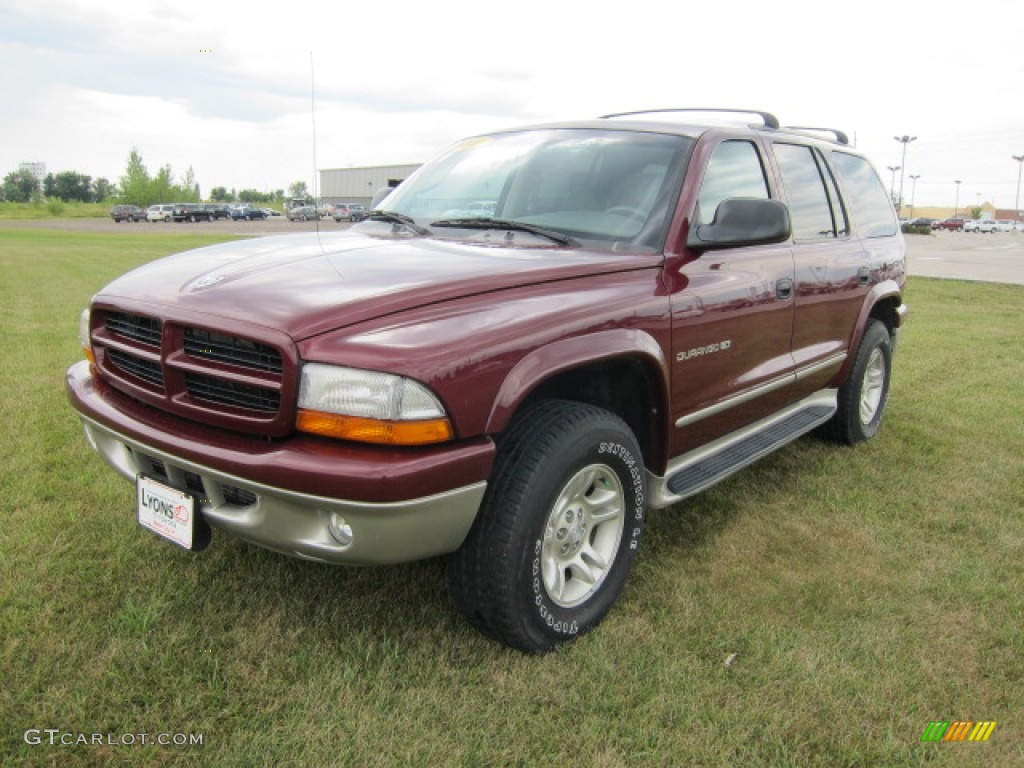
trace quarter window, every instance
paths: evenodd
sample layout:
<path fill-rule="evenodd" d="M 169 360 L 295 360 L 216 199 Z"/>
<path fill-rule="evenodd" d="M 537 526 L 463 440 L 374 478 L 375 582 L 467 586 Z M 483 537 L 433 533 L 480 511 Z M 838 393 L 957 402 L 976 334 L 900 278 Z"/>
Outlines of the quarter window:
<path fill-rule="evenodd" d="M 834 238 L 837 234 L 833 212 L 819 163 L 810 147 L 799 145 L 775 143 L 774 152 L 779 165 L 791 217 L 794 240 Z"/>
<path fill-rule="evenodd" d="M 756 148 L 750 141 L 724 141 L 714 150 L 708 163 L 698 200 L 698 214 L 700 223 L 712 223 L 719 204 L 724 200 L 737 197 L 769 199 L 768 188 L 762 163 Z"/>
<path fill-rule="evenodd" d="M 838 171 L 842 188 L 859 233 L 864 237 L 877 237 L 893 235 L 897 232 L 895 213 L 884 186 L 871 165 L 865 158 L 843 152 L 833 152 L 832 161 Z"/>

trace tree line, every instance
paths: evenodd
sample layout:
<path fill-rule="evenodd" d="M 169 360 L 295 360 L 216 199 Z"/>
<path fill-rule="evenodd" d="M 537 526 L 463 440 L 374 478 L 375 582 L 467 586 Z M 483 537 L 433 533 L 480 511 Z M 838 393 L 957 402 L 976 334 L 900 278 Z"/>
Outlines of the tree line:
<path fill-rule="evenodd" d="M 154 204 L 177 202 L 198 202 L 202 200 L 199 186 L 191 166 L 180 180 L 176 179 L 170 165 L 166 163 L 151 175 L 137 147 L 130 152 L 125 172 L 116 185 L 101 177 L 94 180 L 90 176 L 71 171 L 48 174 L 41 184 L 30 170 L 21 169 L 7 174 L 0 185 L 0 201 L 28 203 L 48 199 L 58 199 L 64 202 L 104 202 L 134 204 L 144 208 Z M 285 199 L 285 191 L 263 192 L 252 189 L 237 190 L 219 186 L 211 188 L 209 199 L 216 202 L 279 203 Z M 292 198 L 306 195 L 306 182 L 295 182 L 288 188 Z"/>

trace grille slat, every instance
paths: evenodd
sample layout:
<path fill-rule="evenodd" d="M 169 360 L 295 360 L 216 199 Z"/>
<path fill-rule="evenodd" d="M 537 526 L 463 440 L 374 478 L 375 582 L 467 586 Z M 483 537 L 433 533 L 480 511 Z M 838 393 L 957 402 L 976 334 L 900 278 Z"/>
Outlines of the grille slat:
<path fill-rule="evenodd" d="M 160 388 L 164 387 L 163 371 L 159 364 L 116 349 L 107 349 L 107 354 L 115 366 L 127 373 Z"/>
<path fill-rule="evenodd" d="M 140 342 L 150 346 L 159 347 L 161 340 L 162 324 L 158 319 L 116 312 L 110 312 L 106 318 L 105 327 L 110 333 Z"/>
<path fill-rule="evenodd" d="M 264 388 L 188 372 L 185 376 L 187 388 L 190 396 L 224 405 L 267 413 L 274 413 L 280 408 L 280 397 L 278 392 Z"/>
<path fill-rule="evenodd" d="M 275 349 L 249 340 L 194 328 L 187 328 L 185 332 L 184 348 L 188 355 L 273 373 L 282 373 L 282 365 L 280 353 Z"/>

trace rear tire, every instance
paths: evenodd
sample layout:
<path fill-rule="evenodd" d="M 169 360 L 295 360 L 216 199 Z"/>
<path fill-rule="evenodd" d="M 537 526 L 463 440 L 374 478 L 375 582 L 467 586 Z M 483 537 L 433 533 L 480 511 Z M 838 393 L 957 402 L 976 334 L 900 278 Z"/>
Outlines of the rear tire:
<path fill-rule="evenodd" d="M 825 435 L 835 441 L 853 445 L 872 438 L 880 427 L 888 397 L 891 375 L 892 353 L 891 338 L 885 325 L 877 320 L 870 320 L 860 344 L 854 364 L 847 379 L 839 389 L 837 412 L 824 427 Z"/>
<path fill-rule="evenodd" d="M 592 629 L 604 618 L 621 592 L 637 553 L 644 521 L 644 471 L 639 445 L 626 424 L 614 414 L 596 407 L 571 401 L 546 401 L 530 408 L 515 421 L 499 443 L 495 466 L 480 512 L 464 544 L 449 560 L 448 585 L 457 607 L 477 629 L 508 646 L 530 653 L 546 652 Z"/>

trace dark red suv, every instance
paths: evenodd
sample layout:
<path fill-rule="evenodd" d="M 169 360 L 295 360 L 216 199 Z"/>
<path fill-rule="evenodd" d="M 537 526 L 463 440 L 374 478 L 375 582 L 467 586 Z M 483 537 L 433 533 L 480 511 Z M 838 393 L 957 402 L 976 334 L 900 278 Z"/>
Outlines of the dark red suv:
<path fill-rule="evenodd" d="M 216 529 L 286 554 L 332 563 L 380 564 L 447 555 L 451 592 L 459 609 L 485 634 L 527 652 L 546 651 L 598 625 L 618 596 L 636 557 L 647 512 L 674 505 L 814 428 L 848 445 L 874 437 L 883 419 L 896 340 L 904 321 L 904 244 L 889 197 L 869 161 L 846 143 L 842 132 L 782 128 L 772 114 L 755 113 L 754 124 L 707 122 L 681 109 L 679 124 L 632 114 L 506 131 L 462 141 L 408 179 L 367 219 L 344 231 L 239 241 L 172 256 L 132 271 L 100 291 L 82 317 L 81 342 L 87 358 L 67 371 L 67 391 L 92 446 L 135 486 L 134 518 L 145 528 L 188 549 L 202 549 Z"/>

